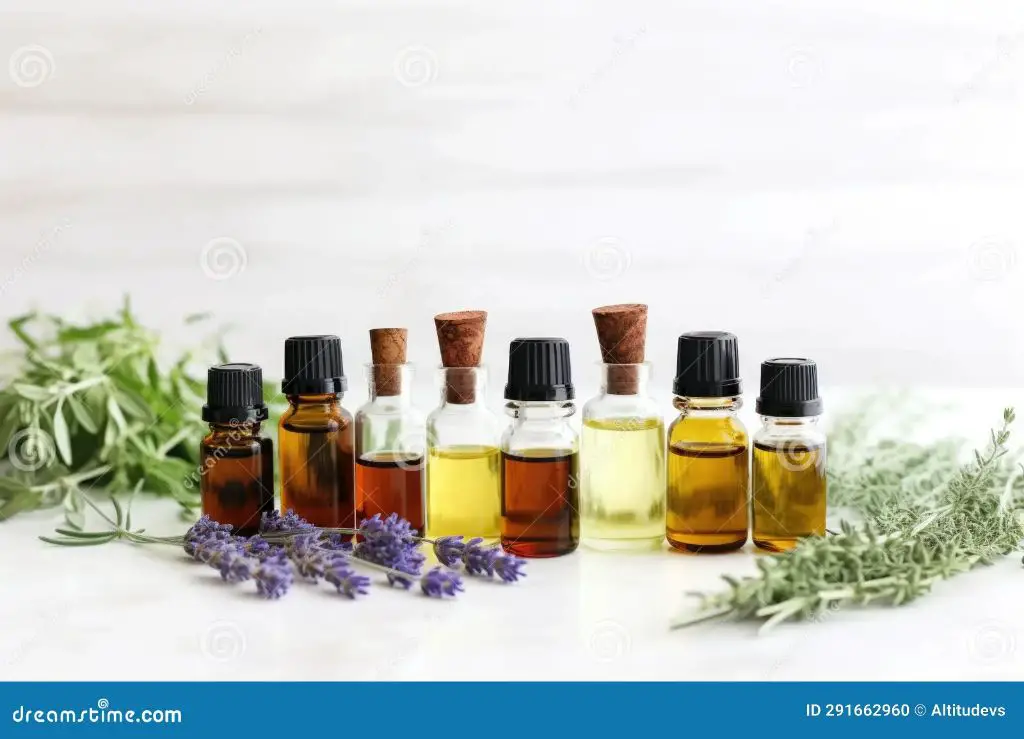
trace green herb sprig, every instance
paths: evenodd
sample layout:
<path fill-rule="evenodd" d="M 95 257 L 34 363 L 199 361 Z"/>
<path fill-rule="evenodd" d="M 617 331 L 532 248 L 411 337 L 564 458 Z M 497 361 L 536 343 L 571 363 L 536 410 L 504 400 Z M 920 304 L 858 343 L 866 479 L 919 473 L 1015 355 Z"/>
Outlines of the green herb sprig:
<path fill-rule="evenodd" d="M 62 505 L 68 526 L 81 530 L 86 506 L 83 491 L 127 492 L 140 487 L 148 492 L 172 497 L 188 511 L 199 504 L 197 487 L 184 484 L 198 466 L 198 446 L 206 428 L 200 417 L 206 383 L 194 374 L 199 358 L 226 360 L 219 338 L 195 351 L 182 352 L 168 367 L 158 359 L 159 335 L 138 323 L 127 299 L 120 311 L 108 319 L 82 324 L 35 312 L 12 319 L 8 325 L 19 345 L 12 362 L 15 373 L 0 389 L 0 458 L 9 462 L 9 473 L 0 479 L 0 522 L 24 511 Z M 208 317 L 199 314 L 185 319 L 191 325 Z"/>
<path fill-rule="evenodd" d="M 673 623 L 675 629 L 719 617 L 761 621 L 763 632 L 786 620 L 813 619 L 846 606 L 879 603 L 898 606 L 928 593 L 934 584 L 1014 552 L 1024 537 L 1020 473 L 1006 458 L 1014 410 L 1005 409 L 1001 426 L 992 432 L 986 451 L 977 451 L 966 466 L 958 463 L 959 444 L 946 440 L 926 447 L 889 439 L 857 454 L 846 448 L 830 459 L 829 482 L 830 503 L 846 506 L 864 519 L 860 525 L 844 522 L 838 534 L 806 540 L 788 553 L 757 560 L 758 575 L 739 579 L 726 576 L 727 590 L 703 595 L 700 610 Z M 829 442 L 855 441 L 863 435 L 840 430 Z"/>

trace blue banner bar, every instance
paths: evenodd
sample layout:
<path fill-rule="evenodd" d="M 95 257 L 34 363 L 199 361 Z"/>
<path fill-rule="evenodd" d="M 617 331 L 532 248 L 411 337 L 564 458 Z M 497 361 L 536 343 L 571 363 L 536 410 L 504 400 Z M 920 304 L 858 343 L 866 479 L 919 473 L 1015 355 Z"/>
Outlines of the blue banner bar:
<path fill-rule="evenodd" d="M 522 737 L 618 737 L 713 735 L 758 737 L 791 730 L 827 732 L 828 736 L 907 736 L 909 732 L 938 736 L 1019 736 L 1024 722 L 1020 683 L 277 683 L 0 683 L 0 736 L 220 736 L 289 736 L 355 731 L 365 737 L 427 735 Z"/>

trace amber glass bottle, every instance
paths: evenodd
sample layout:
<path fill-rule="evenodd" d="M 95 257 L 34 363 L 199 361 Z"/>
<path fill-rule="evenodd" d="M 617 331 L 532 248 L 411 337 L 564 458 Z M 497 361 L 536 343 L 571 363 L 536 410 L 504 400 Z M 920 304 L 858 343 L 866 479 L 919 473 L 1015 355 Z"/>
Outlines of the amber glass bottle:
<path fill-rule="evenodd" d="M 683 334 L 678 339 L 677 372 L 674 384 L 674 406 L 681 413 L 669 428 L 667 510 L 666 536 L 672 547 L 687 552 L 724 552 L 741 548 L 747 540 L 749 500 L 747 431 L 737 416 L 741 403 L 741 382 L 738 369 L 738 352 L 736 336 L 725 332 L 706 331 Z"/>
<path fill-rule="evenodd" d="M 280 419 L 279 436 L 281 474 L 281 509 L 292 510 L 318 527 L 355 527 L 355 518 L 353 418 L 339 403 L 347 386 L 343 370 L 340 341 L 337 336 L 304 336 L 288 338 L 285 345 L 285 377 L 282 387 L 290 406 Z"/>
<path fill-rule="evenodd" d="M 261 422 L 267 419 L 268 411 L 263 401 L 262 371 L 257 365 L 236 363 L 211 367 L 208 372 L 207 401 L 202 410 L 202 418 L 210 424 L 210 433 L 201 442 L 200 488 L 202 512 L 216 521 L 234 526 L 234 533 L 248 536 L 258 532 L 263 513 L 272 511 L 274 502 L 274 469 L 272 441 L 260 436 Z"/>
<path fill-rule="evenodd" d="M 525 557 L 555 557 L 573 552 L 579 544 L 579 460 L 577 435 L 567 420 L 575 411 L 568 342 L 563 339 L 515 339 L 510 346 L 508 382 L 505 388 L 506 410 L 513 420 L 502 439 L 502 504 L 501 545 L 508 552 Z"/>
<path fill-rule="evenodd" d="M 824 406 L 818 394 L 816 365 L 812 360 L 800 358 L 780 358 L 765 361 L 761 367 L 761 390 L 755 407 L 764 424 L 754 437 L 752 488 L 753 538 L 756 547 L 777 553 L 791 549 L 804 537 L 825 535 L 827 494 L 826 483 L 826 438 L 818 423 Z"/>

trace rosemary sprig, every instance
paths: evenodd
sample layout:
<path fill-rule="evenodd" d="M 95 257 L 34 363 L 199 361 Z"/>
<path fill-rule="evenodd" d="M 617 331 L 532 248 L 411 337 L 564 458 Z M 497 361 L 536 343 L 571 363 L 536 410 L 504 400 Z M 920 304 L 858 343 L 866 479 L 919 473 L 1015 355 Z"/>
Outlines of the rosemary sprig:
<path fill-rule="evenodd" d="M 1004 462 L 1014 411 L 1006 408 L 1001 426 L 992 432 L 988 447 L 963 466 L 955 466 L 955 447 L 949 441 L 926 447 L 891 441 L 879 442 L 869 463 L 857 462 L 858 455 L 843 457 L 838 469 L 830 470 L 830 494 L 865 518 L 859 526 L 844 521 L 839 534 L 806 540 L 789 553 L 757 560 L 758 575 L 739 579 L 726 576 L 727 591 L 703 595 L 700 610 L 673 623 L 674 629 L 716 618 L 761 620 L 763 632 L 786 620 L 812 619 L 845 606 L 880 603 L 897 606 L 924 595 L 938 582 L 1015 551 L 1024 535 L 1021 519 L 1022 503 L 1014 469 Z"/>

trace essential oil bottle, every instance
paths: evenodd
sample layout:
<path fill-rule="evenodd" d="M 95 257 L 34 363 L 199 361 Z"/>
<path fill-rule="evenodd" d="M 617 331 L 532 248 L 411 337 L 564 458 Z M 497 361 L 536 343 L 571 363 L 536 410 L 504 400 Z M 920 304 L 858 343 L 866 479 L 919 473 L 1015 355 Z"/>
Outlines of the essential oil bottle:
<path fill-rule="evenodd" d="M 355 476 L 357 519 L 361 521 L 378 514 L 383 518 L 393 513 L 409 521 L 418 532 L 425 531 L 423 476 L 425 445 L 425 421 L 412 405 L 413 368 L 406 361 L 407 330 L 403 328 L 379 328 L 370 330 L 371 351 L 373 363 L 367 366 L 369 401 L 358 410 L 355 417 Z"/>
<path fill-rule="evenodd" d="M 501 545 L 505 551 L 523 557 L 554 557 L 574 552 L 579 542 L 578 483 L 579 459 L 577 434 L 567 421 L 575 410 L 568 341 L 560 338 L 520 338 L 510 342 L 508 380 L 505 387 L 506 411 L 513 421 L 502 437 L 502 466 Z"/>
<path fill-rule="evenodd" d="M 649 394 L 650 365 L 644 362 L 647 306 L 639 303 L 599 307 L 593 311 L 603 362 L 601 366 L 601 393 L 584 405 L 581 446 L 581 533 L 584 546 L 600 550 L 643 550 L 661 547 L 665 534 L 665 432 L 661 411 Z"/>
<path fill-rule="evenodd" d="M 274 466 L 272 441 L 260 435 L 261 423 L 268 418 L 268 410 L 263 401 L 263 384 L 261 367 L 252 364 L 234 363 L 211 367 L 208 372 L 207 401 L 202 410 L 202 419 L 210 424 L 210 433 L 202 440 L 200 448 L 201 468 L 200 488 L 202 512 L 220 523 L 233 525 L 235 533 L 248 536 L 258 533 L 263 513 L 272 511 L 274 506 Z"/>
<path fill-rule="evenodd" d="M 500 443 L 501 427 L 499 419 L 485 406 L 487 371 L 481 364 L 486 315 L 482 310 L 437 314 L 435 322 L 443 366 L 439 372 L 441 403 L 427 418 L 428 453 L 426 466 L 427 534 L 431 537 L 457 535 L 482 538 L 489 542 L 495 542 L 500 535 L 501 503 Z"/>
<path fill-rule="evenodd" d="M 296 513 L 318 527 L 355 527 L 354 472 L 353 468 L 354 440 L 352 416 L 339 404 L 347 385 L 343 369 L 340 338 L 330 335 L 292 337 L 285 341 L 285 378 L 281 385 L 290 405 L 280 419 L 279 436 L 281 474 L 281 507 Z"/>
<path fill-rule="evenodd" d="M 671 547 L 683 551 L 697 553 L 725 552 L 741 548 L 747 540 L 749 501 L 748 434 L 737 413 L 742 404 L 737 339 L 732 333 L 714 331 L 684 333 L 678 340 L 673 406 L 681 413 L 669 427 L 668 458 L 668 509 L 666 535 Z"/>
<path fill-rule="evenodd" d="M 818 424 L 824 406 L 818 393 L 817 366 L 812 360 L 801 358 L 779 358 L 766 360 L 761 366 L 760 391 L 755 408 L 762 420 L 762 426 L 754 436 L 752 489 L 753 539 L 756 547 L 773 552 L 792 550 L 803 537 L 824 535 L 826 524 L 826 435 Z"/>

